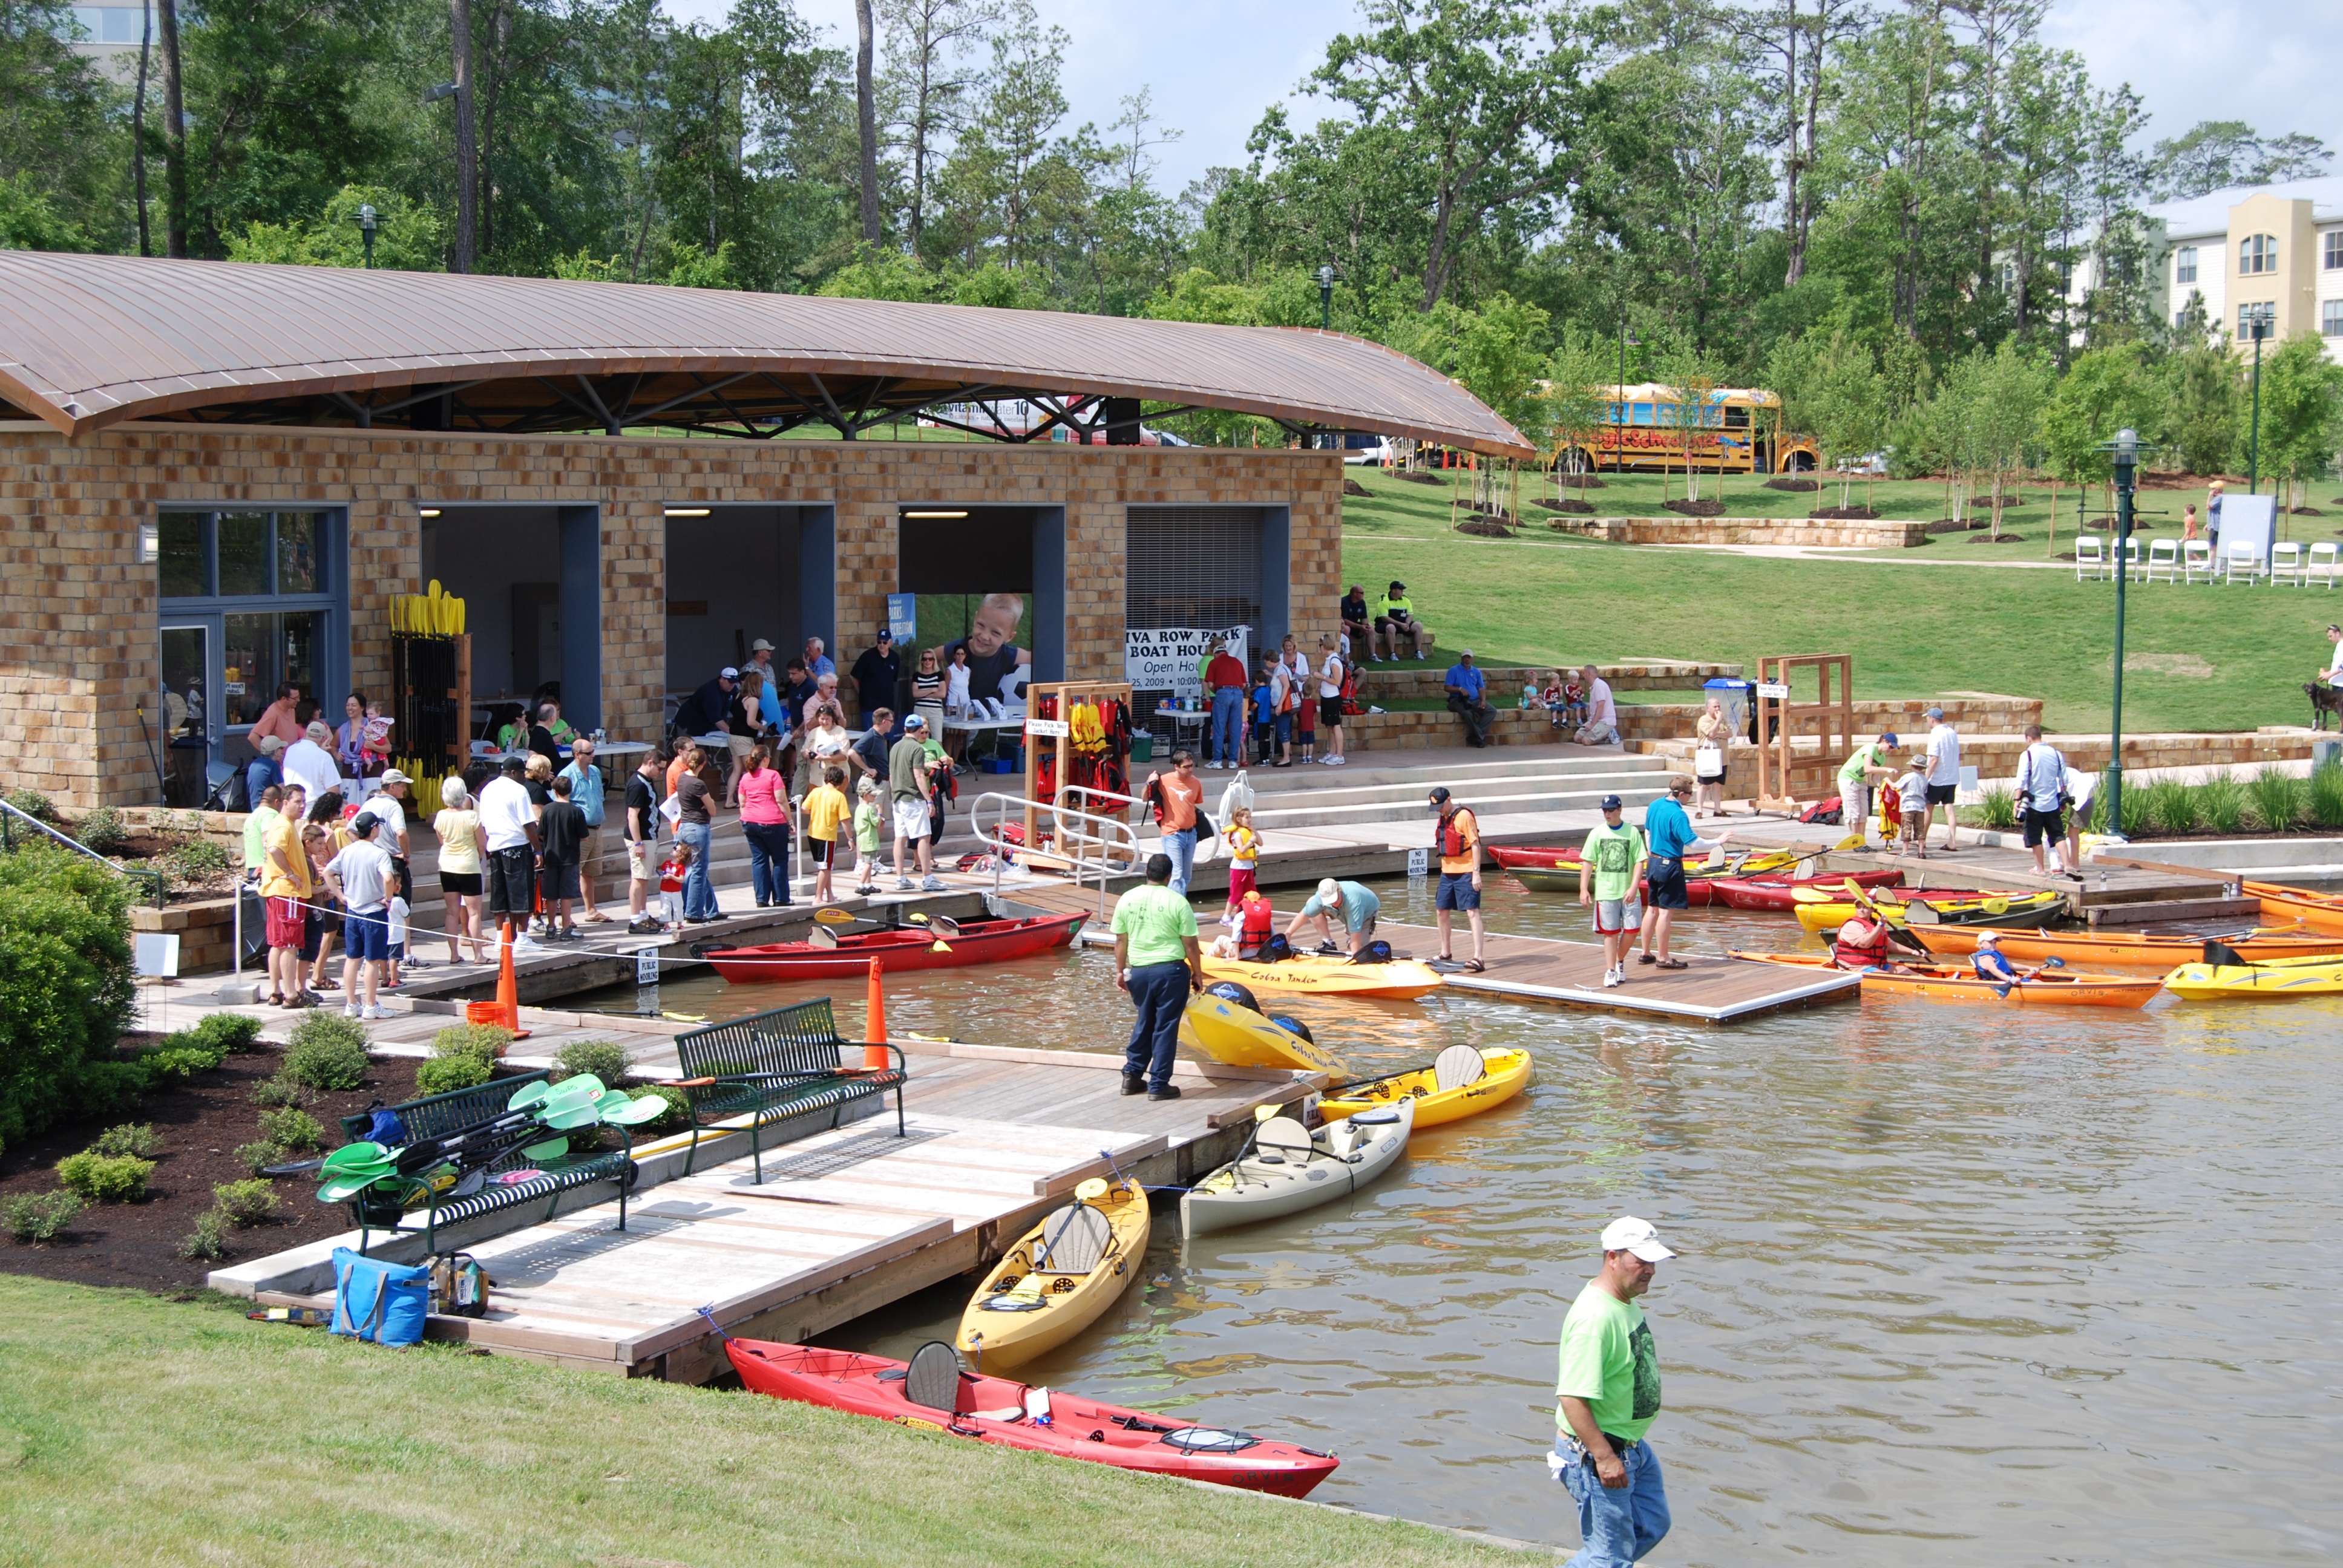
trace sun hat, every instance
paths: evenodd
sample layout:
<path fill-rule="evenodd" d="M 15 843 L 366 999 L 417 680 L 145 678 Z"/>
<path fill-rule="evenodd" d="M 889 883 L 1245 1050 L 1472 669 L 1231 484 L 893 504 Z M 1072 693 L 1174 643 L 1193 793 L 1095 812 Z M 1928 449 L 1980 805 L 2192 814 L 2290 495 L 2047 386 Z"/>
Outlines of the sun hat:
<path fill-rule="evenodd" d="M 1601 1239 L 1602 1250 L 1606 1252 L 1626 1251 L 1642 1261 L 1654 1262 L 1675 1257 L 1675 1253 L 1661 1243 L 1654 1227 L 1647 1221 L 1634 1216 L 1623 1216 L 1614 1221 L 1604 1230 Z"/>

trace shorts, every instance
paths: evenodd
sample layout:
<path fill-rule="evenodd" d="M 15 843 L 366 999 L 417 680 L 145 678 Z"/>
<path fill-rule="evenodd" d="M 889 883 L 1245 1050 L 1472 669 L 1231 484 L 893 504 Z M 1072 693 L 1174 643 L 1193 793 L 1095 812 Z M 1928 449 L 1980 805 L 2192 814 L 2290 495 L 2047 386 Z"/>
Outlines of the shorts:
<path fill-rule="evenodd" d="M 1688 887 L 1683 861 L 1680 858 L 1652 856 L 1647 859 L 1646 884 L 1650 905 L 1653 909 L 1669 910 L 1685 910 L 1689 907 Z"/>
<path fill-rule="evenodd" d="M 1578 731 L 1575 738 L 1578 743 L 1592 745 L 1614 744 L 1620 741 L 1619 732 L 1614 726 L 1588 724 Z"/>
<path fill-rule="evenodd" d="M 1228 900 L 1232 905 L 1238 903 L 1250 892 L 1257 891 L 1256 869 L 1252 867 L 1237 867 L 1232 865 L 1228 873 Z"/>
<path fill-rule="evenodd" d="M 893 818 L 897 837 L 915 840 L 927 837 L 933 824 L 929 803 L 921 799 L 899 799 L 893 801 Z"/>
<path fill-rule="evenodd" d="M 266 900 L 266 945 L 271 949 L 298 949 L 306 940 L 307 915 L 301 899 L 272 897 Z"/>
<path fill-rule="evenodd" d="M 2066 836 L 2064 811 L 2056 809 L 2043 812 L 2029 806 L 2023 811 L 2023 844 L 2029 849 L 2037 847 L 2046 840 L 2054 844 Z"/>
<path fill-rule="evenodd" d="M 601 853 L 600 841 L 600 829 L 598 825 L 588 827 L 578 840 L 578 863 L 581 876 L 588 875 L 598 864 Z"/>
<path fill-rule="evenodd" d="M 486 874 L 487 914 L 492 918 L 509 916 L 525 919 L 535 911 L 535 855 L 526 843 L 509 849 L 490 851 Z"/>
<path fill-rule="evenodd" d="M 387 910 L 377 910 L 370 913 L 349 912 L 345 918 L 344 935 L 346 956 L 353 961 L 387 960 L 390 958 L 389 931 Z"/>
<path fill-rule="evenodd" d="M 543 884 L 543 895 L 548 900 L 576 900 L 580 898 L 580 867 L 578 861 L 547 861 L 538 871 Z"/>
<path fill-rule="evenodd" d="M 1639 898 L 1630 898 L 1623 900 L 1599 900 L 1595 905 L 1595 930 L 1602 935 L 1614 935 L 1639 930 L 1642 922 L 1643 908 Z"/>
<path fill-rule="evenodd" d="M 483 878 L 480 872 L 464 872 L 442 871 L 437 875 L 442 894 L 478 896 L 483 890 Z"/>
<path fill-rule="evenodd" d="M 1318 723 L 1321 728 L 1333 729 L 1341 728 L 1342 721 L 1342 700 L 1339 697 L 1332 698 L 1321 697 L 1318 700 Z"/>
<path fill-rule="evenodd" d="M 1476 911 L 1481 908 L 1481 890 L 1473 886 L 1472 873 L 1442 871 L 1435 893 L 1435 910 Z"/>
<path fill-rule="evenodd" d="M 811 862 L 819 868 L 835 864 L 838 844 L 836 839 L 817 838 L 808 833 L 805 839 L 806 847 Z"/>
<path fill-rule="evenodd" d="M 1957 784 L 1940 784 L 1930 783 L 1926 785 L 1926 805 L 1932 806 L 1955 806 L 1957 789 Z"/>
<path fill-rule="evenodd" d="M 327 920 L 322 912 L 313 910 L 307 912 L 304 924 L 304 938 L 300 950 L 304 961 L 315 961 L 321 954 L 327 930 Z"/>
<path fill-rule="evenodd" d="M 630 882 L 654 882 L 657 879 L 655 846 L 649 839 L 628 843 L 628 872 Z"/>

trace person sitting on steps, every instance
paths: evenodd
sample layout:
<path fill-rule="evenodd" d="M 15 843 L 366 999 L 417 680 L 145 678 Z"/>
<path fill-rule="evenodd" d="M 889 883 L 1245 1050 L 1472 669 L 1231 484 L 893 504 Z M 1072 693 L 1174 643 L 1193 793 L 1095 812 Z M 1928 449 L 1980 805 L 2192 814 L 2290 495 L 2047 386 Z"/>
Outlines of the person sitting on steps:
<path fill-rule="evenodd" d="M 1387 592 L 1374 606 L 1370 651 L 1373 661 L 1381 662 L 1377 648 L 1387 646 L 1392 660 L 1399 660 L 1399 646 L 1403 638 L 1409 639 L 1416 660 L 1424 660 L 1434 641 L 1435 633 L 1415 618 L 1403 582 L 1393 580 Z"/>

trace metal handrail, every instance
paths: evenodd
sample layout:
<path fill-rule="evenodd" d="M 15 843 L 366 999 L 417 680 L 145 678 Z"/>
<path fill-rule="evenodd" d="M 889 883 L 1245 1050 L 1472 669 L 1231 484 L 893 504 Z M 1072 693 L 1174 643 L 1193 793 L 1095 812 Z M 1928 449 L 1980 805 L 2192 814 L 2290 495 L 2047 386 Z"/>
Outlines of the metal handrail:
<path fill-rule="evenodd" d="M 94 861 L 108 869 L 135 879 L 152 879 L 155 908 L 165 908 L 167 898 L 167 879 L 160 872 L 124 866 L 107 859 L 5 800 L 0 800 L 0 848 L 13 853 L 13 822 L 22 821 L 64 847 Z"/>
<path fill-rule="evenodd" d="M 1000 792 L 988 792 L 977 798 L 970 807 L 970 824 L 978 840 L 986 846 L 994 859 L 994 896 L 1000 896 L 1001 867 L 1010 854 L 1021 851 L 1039 852 L 1037 846 L 1011 844 L 1001 833 L 1011 813 L 1022 817 L 1028 810 L 1050 815 L 1054 831 L 1051 857 L 1067 863 L 1077 889 L 1093 869 L 1098 876 L 1100 920 L 1107 917 L 1107 886 L 1109 878 L 1139 864 L 1138 839 L 1130 824 L 1114 818 L 1098 816 Z M 1094 825 L 1097 831 L 1070 835 L 1064 830 L 1069 823 Z M 1114 852 L 1119 843 L 1128 853 L 1119 869 Z M 1094 859 L 1081 852 L 1093 845 L 1101 850 Z"/>

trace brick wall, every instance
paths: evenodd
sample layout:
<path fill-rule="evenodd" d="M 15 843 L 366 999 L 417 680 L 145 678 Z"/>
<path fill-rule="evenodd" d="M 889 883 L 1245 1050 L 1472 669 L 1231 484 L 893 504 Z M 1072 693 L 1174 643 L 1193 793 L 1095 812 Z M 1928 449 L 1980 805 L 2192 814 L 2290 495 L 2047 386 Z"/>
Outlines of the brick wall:
<path fill-rule="evenodd" d="M 420 589 L 418 503 L 598 506 L 602 521 L 603 723 L 616 734 L 648 736 L 659 728 L 665 654 L 665 505 L 789 502 L 836 507 L 836 627 L 847 658 L 885 616 L 885 595 L 897 584 L 895 511 L 900 501 L 1064 507 L 1067 525 L 1067 675 L 1072 678 L 1120 678 L 1124 624 L 1123 508 L 1130 505 L 1282 505 L 1290 508 L 1292 632 L 1307 647 L 1337 626 L 1341 466 L 1333 454 L 1282 450 L 565 437 L 510 437 L 130 423 L 71 441 L 33 422 L 0 422 L 0 776 L 75 807 L 151 804 L 155 777 L 136 708 L 159 686 L 156 571 L 136 562 L 137 526 L 165 503 L 347 508 L 352 675 L 362 689 L 387 680 L 387 600 Z"/>

